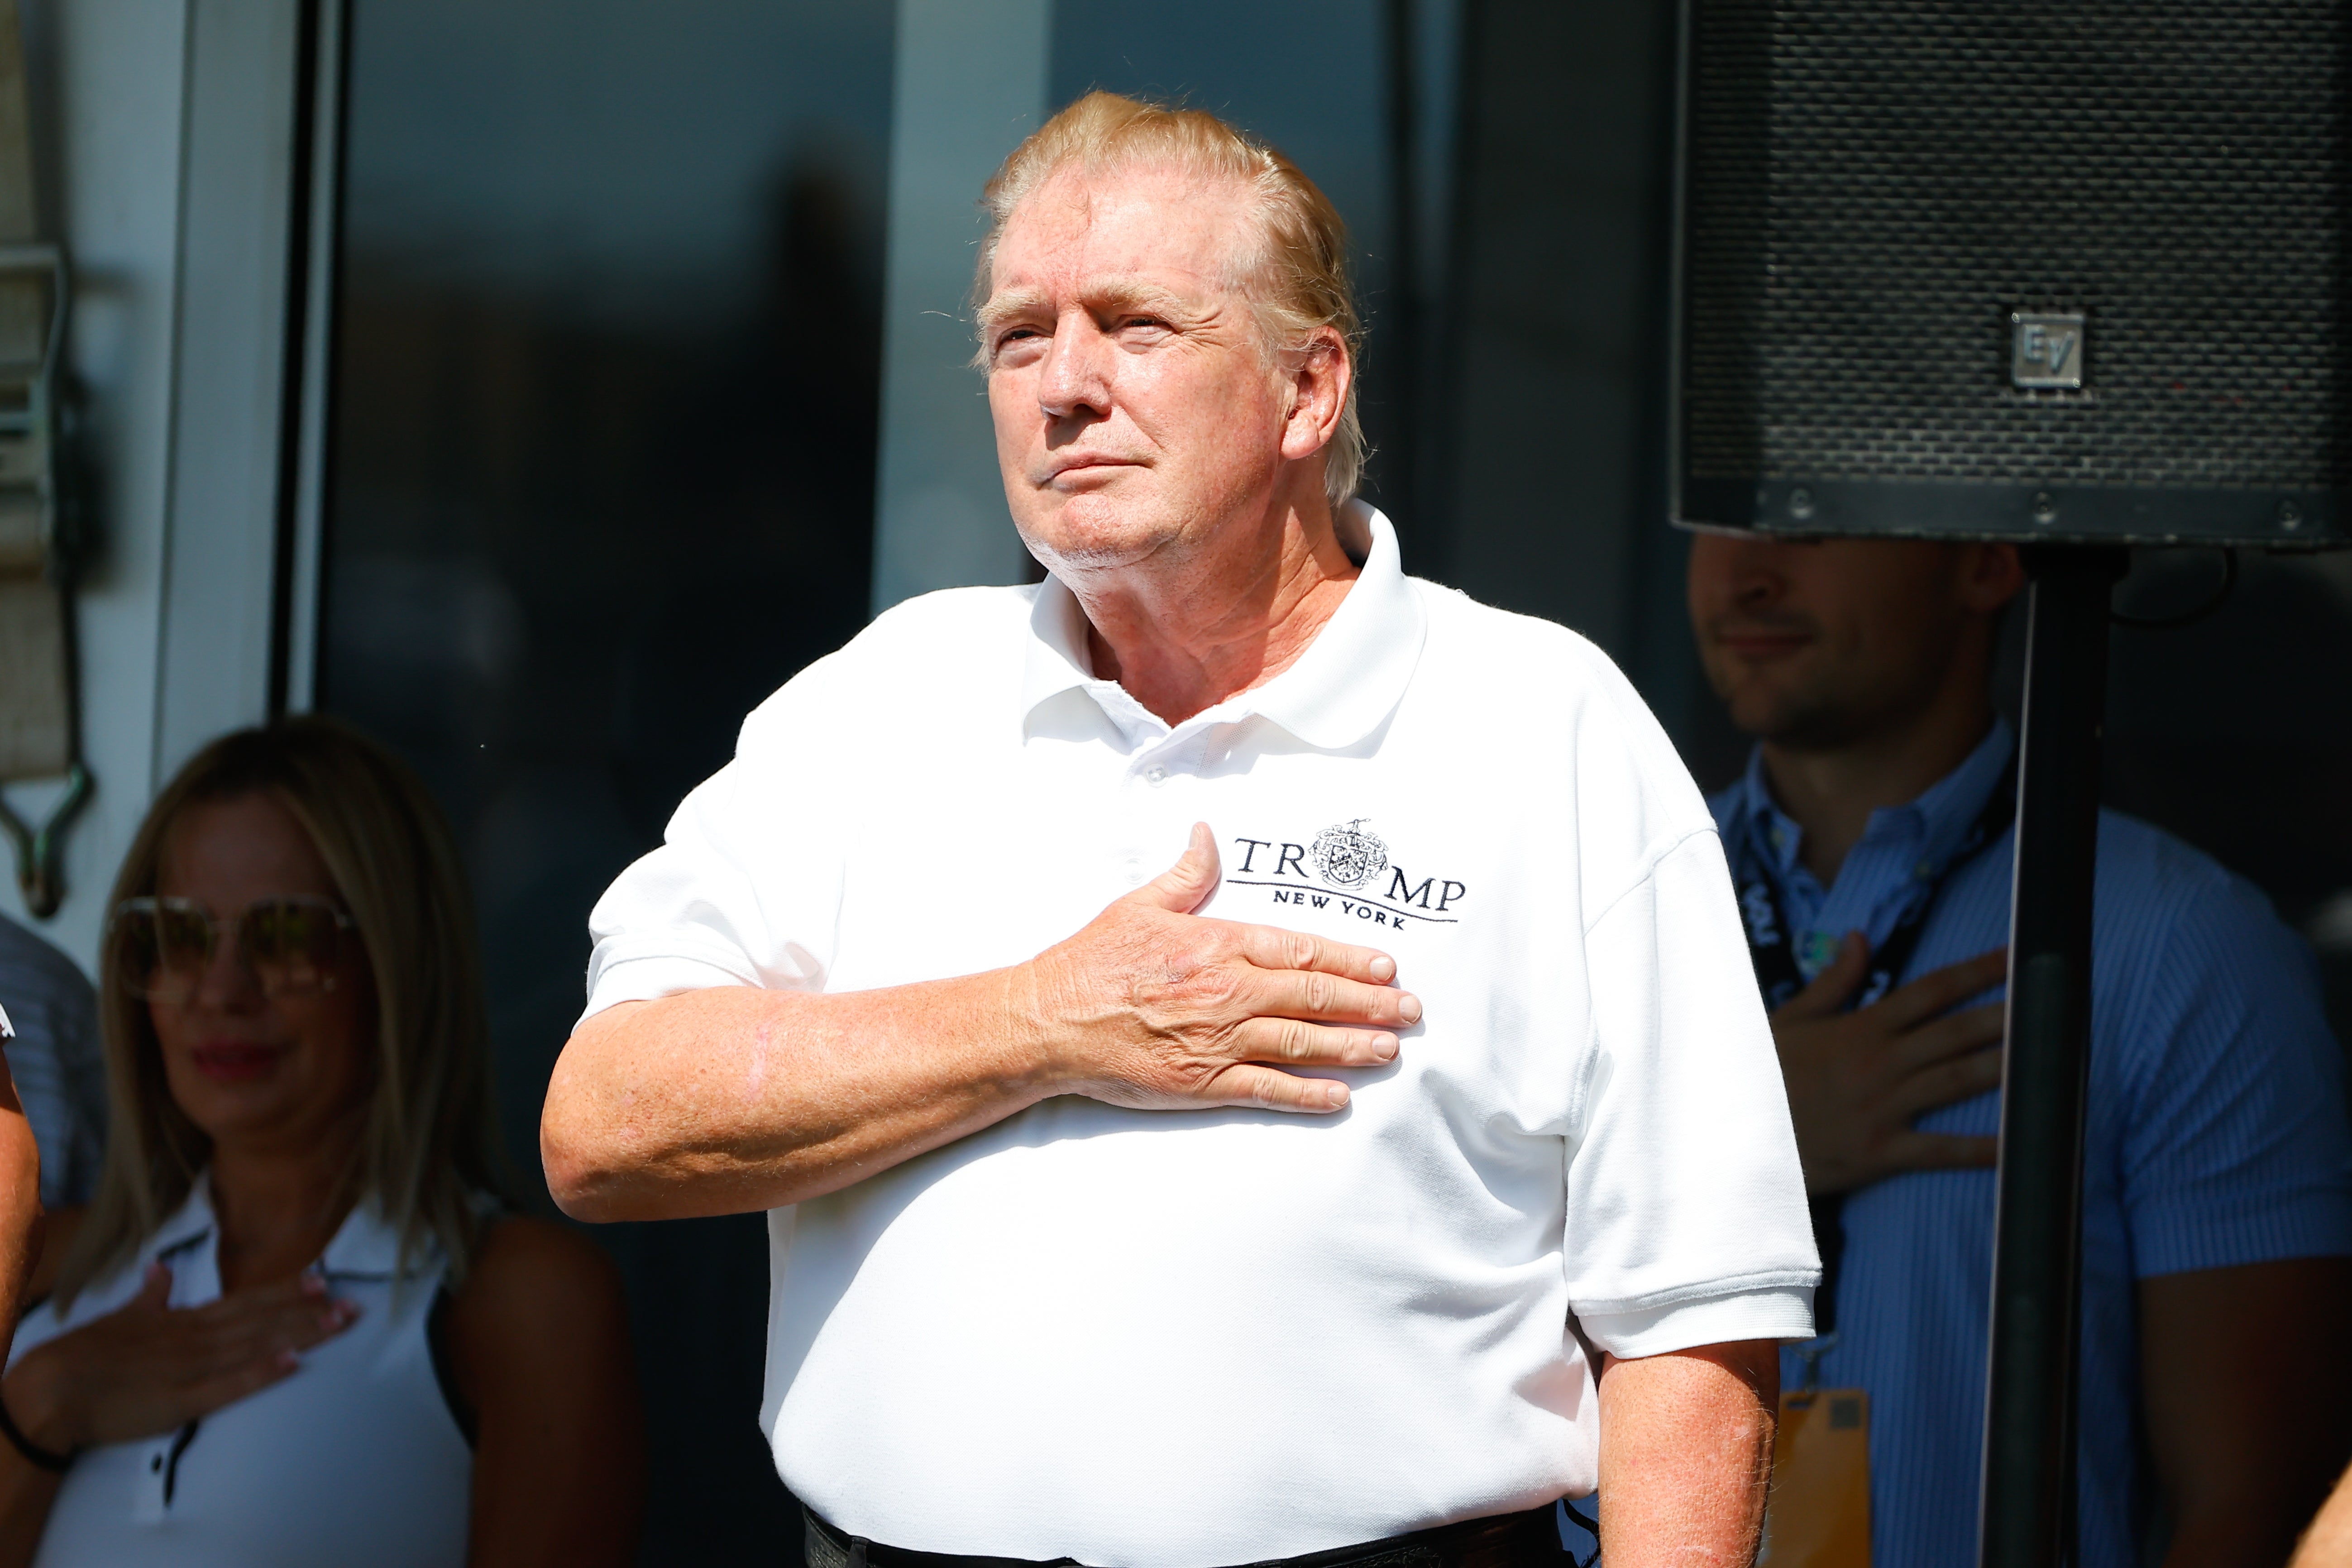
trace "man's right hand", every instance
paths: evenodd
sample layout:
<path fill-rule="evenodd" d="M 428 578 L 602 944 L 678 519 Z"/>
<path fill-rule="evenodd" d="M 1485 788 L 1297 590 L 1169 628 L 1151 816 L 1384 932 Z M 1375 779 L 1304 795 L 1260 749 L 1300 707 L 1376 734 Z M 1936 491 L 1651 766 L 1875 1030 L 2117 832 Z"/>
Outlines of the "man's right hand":
<path fill-rule="evenodd" d="M 2000 1085 L 2002 1068 L 2003 1008 L 1997 1003 L 1953 1013 L 1956 1005 L 2001 984 L 2007 974 L 2005 948 L 1927 973 L 1857 1011 L 1844 1008 L 1869 972 L 1869 945 L 1859 933 L 1849 933 L 1835 961 L 1771 1016 L 1808 1192 L 1818 1196 L 1853 1191 L 1891 1174 L 1916 1170 L 1990 1166 L 1997 1160 L 1997 1138 L 1921 1132 L 1913 1122 L 1927 1111 L 1969 1100 Z"/>
<path fill-rule="evenodd" d="M 1421 1021 L 1420 1000 L 1394 986 L 1396 962 L 1384 953 L 1278 928 L 1203 918 L 1192 913 L 1217 885 L 1220 859 L 1208 826 L 1196 824 L 1188 850 L 1167 873 L 1114 902 L 1080 931 L 1021 967 L 1013 999 L 1024 1029 L 1045 1042 L 1056 1090 L 1136 1108 L 1184 1109 L 1242 1105 L 1303 1112 L 1334 1112 L 1349 1103 L 1346 1085 L 1295 1069 L 1378 1067 L 1396 1058 L 1399 1031 Z"/>
<path fill-rule="evenodd" d="M 58 1453 L 170 1432 L 278 1381 L 299 1368 L 299 1354 L 349 1327 L 360 1311 L 354 1303 L 332 1299 L 315 1274 L 233 1293 L 204 1306 L 175 1310 L 167 1305 L 172 1277 L 162 1265 L 150 1265 L 140 1293 L 122 1308 L 26 1352 L 0 1384 L 12 1415 L 32 1441 Z"/>
<path fill-rule="evenodd" d="M 1313 1070 L 1378 1068 L 1397 1058 L 1399 1032 L 1422 1021 L 1420 999 L 1396 988 L 1397 964 L 1387 954 L 1302 933 L 1194 914 L 1218 883 L 1216 843 L 1205 826 L 1195 826 L 1189 849 L 1168 873 L 1113 902 L 1073 936 L 1015 965 L 953 978 L 834 993 L 718 985 L 604 1008 L 580 1023 L 554 1068 L 541 1121 L 541 1150 L 551 1192 L 567 1215 L 593 1221 L 669 1218 L 772 1209 L 824 1195 L 1017 1114 L 1047 1098 L 1074 1095 L 1131 1108 L 1189 1111 L 1227 1105 L 1328 1114 L 1349 1105 L 1348 1086 Z"/>

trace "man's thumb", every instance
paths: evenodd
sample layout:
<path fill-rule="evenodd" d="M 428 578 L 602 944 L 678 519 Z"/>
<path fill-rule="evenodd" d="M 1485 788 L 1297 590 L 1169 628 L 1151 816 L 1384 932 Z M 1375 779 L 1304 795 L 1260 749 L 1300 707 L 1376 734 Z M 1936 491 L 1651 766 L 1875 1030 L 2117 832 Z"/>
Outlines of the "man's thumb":
<path fill-rule="evenodd" d="M 1867 975 L 1871 951 L 1866 938 L 1859 931 L 1849 931 L 1841 942 L 1837 957 L 1782 1008 L 1783 1012 L 1792 1016 L 1826 1016 L 1839 1012 L 1858 989 Z"/>
<path fill-rule="evenodd" d="M 1220 879 L 1221 865 L 1213 833 L 1206 823 L 1195 823 L 1187 849 L 1170 869 L 1137 889 L 1129 899 L 1174 912 L 1190 913 L 1204 901 Z"/>

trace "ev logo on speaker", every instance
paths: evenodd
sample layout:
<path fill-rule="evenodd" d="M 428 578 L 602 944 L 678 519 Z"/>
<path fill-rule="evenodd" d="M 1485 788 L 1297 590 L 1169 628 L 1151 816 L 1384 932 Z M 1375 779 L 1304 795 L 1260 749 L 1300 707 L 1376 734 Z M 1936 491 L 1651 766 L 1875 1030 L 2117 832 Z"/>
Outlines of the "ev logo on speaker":
<path fill-rule="evenodd" d="M 2082 386 L 2085 318 L 2081 313 L 2037 314 L 2012 312 L 2012 384 L 2025 389 L 2078 389 Z"/>

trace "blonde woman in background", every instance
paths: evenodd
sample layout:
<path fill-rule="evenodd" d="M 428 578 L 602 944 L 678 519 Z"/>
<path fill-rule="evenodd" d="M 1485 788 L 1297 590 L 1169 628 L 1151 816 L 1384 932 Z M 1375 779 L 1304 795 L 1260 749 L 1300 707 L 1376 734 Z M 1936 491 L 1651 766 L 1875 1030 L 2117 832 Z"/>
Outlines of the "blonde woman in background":
<path fill-rule="evenodd" d="M 5 1057 L 0 1057 L 0 1324 L 12 1323 L 39 1247 L 41 1215 L 38 1191 L 41 1169 L 36 1141 Z M 0 993 L 0 1043 L 12 1038 L 14 1029 L 5 1009 L 6 995 Z"/>
<path fill-rule="evenodd" d="M 140 1564 L 606 1564 L 631 1561 L 642 1498 L 642 1431 L 617 1278 L 598 1249 L 559 1226 L 505 1215 L 495 1201 L 486 1021 L 467 900 L 446 828 L 415 777 L 373 743 L 329 721 L 300 719 L 223 738 L 189 763 L 150 809 L 118 880 L 100 977 L 113 1124 L 99 1195 L 65 1246 L 53 1294 L 22 1321 L 0 1405 L 0 1563 L 133 1568 Z"/>

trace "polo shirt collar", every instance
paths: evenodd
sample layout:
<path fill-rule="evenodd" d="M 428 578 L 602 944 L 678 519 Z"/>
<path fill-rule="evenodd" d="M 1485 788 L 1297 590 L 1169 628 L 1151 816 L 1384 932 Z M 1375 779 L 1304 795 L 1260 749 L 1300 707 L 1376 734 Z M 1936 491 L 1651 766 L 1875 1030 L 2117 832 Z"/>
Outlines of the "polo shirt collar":
<path fill-rule="evenodd" d="M 210 1234 L 215 1224 L 209 1191 L 209 1168 L 198 1173 L 182 1205 L 153 1231 L 137 1251 L 137 1258 L 142 1266 L 203 1240 Z"/>
<path fill-rule="evenodd" d="M 328 1277 L 389 1279 L 404 1272 L 398 1236 L 372 1201 L 355 1205 L 323 1250 L 318 1267 Z M 198 1174 L 182 1205 L 160 1225 L 140 1247 L 136 1256 L 141 1266 L 158 1260 L 171 1262 L 176 1273 L 184 1273 L 193 1263 L 209 1271 L 217 1267 L 214 1248 L 205 1247 L 192 1258 L 187 1254 L 212 1237 L 216 1228 L 207 1169 Z M 405 1271 L 411 1275 L 439 1266 L 438 1245 L 429 1239 L 418 1257 L 412 1258 Z"/>
<path fill-rule="evenodd" d="M 1379 510 L 1355 499 L 1341 518 L 1342 536 L 1370 537 L 1359 574 L 1338 608 L 1297 660 L 1269 683 L 1236 695 L 1189 721 L 1187 726 L 1260 716 L 1318 750 L 1345 750 L 1372 731 L 1393 711 L 1412 677 L 1426 634 L 1426 615 L 1418 592 L 1402 573 L 1394 528 Z M 1130 738 L 1141 710 L 1117 684 L 1095 679 L 1087 647 L 1087 624 L 1076 596 L 1051 575 L 1041 586 L 1033 605 L 1021 702 L 1024 722 L 1043 703 L 1074 688 L 1086 689 Z M 1165 731 L 1147 714 L 1142 721 Z"/>
<path fill-rule="evenodd" d="M 1939 874 L 1946 860 L 1962 847 L 2015 750 L 2015 733 L 2005 717 L 1997 714 L 1987 734 L 1958 766 L 1910 802 L 1874 811 L 1861 843 L 1905 841 L 1917 846 L 1918 870 L 1928 878 Z M 1771 795 L 1759 745 L 1752 752 L 1738 788 L 1737 809 L 1743 821 L 1737 831 L 1785 884 L 1799 869 L 1803 830 L 1780 809 Z"/>

